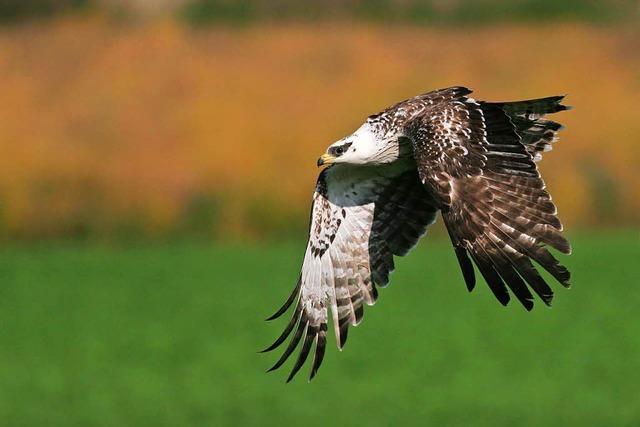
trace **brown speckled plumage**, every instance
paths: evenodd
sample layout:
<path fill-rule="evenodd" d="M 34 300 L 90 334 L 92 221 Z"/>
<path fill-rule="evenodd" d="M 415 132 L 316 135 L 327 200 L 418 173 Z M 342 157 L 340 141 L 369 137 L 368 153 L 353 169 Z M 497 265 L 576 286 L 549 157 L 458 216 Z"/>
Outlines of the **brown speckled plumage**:
<path fill-rule="evenodd" d="M 440 211 L 452 242 L 467 288 L 471 291 L 475 285 L 474 263 L 500 303 L 507 305 L 512 293 L 528 311 L 533 307 L 533 291 L 546 305 L 551 303 L 554 292 L 534 267 L 533 260 L 563 285 L 569 287 L 569 273 L 545 247 L 550 246 L 563 253 L 571 253 L 570 245 L 561 233 L 562 229 L 556 210 L 535 163 L 556 139 L 560 125 L 543 117 L 565 109 L 559 96 L 527 101 L 494 103 L 474 100 L 468 96 L 471 91 L 461 86 L 426 93 L 401 102 L 366 120 L 378 138 L 393 144 L 396 161 L 369 165 L 334 164 L 320 174 L 314 195 L 308 244 L 300 278 L 290 298 L 272 318 L 278 317 L 295 303 L 294 313 L 284 332 L 267 351 L 276 348 L 297 328 L 285 352 L 272 369 L 280 367 L 302 340 L 302 348 L 288 380 L 294 376 L 315 346 L 310 378 L 316 374 L 324 356 L 328 316 L 331 311 L 339 349 L 345 345 L 349 325 L 356 325 L 362 320 L 364 304 L 371 305 L 377 300 L 376 286 L 385 286 L 394 267 L 394 256 L 403 256 L 416 244 Z"/>

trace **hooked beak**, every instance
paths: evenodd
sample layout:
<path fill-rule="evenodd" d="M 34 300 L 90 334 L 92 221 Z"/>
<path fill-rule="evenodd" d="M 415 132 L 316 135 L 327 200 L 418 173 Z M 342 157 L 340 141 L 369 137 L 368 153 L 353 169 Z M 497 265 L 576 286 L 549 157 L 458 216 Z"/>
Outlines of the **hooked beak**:
<path fill-rule="evenodd" d="M 334 163 L 335 159 L 335 157 L 329 154 L 325 153 L 319 158 L 317 162 L 317 166 L 319 167 L 323 165 L 328 165 Z"/>

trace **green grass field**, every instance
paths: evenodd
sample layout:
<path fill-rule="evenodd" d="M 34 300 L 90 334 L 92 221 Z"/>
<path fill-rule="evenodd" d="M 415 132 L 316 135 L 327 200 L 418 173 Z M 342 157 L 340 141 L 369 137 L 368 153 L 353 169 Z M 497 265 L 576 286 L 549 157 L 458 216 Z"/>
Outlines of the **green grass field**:
<path fill-rule="evenodd" d="M 264 374 L 280 354 L 257 354 L 280 333 L 286 320 L 267 323 L 262 320 L 280 306 L 297 278 L 303 243 L 222 246 L 195 244 L 117 248 L 61 244 L 32 247 L 6 247 L 0 251 L 0 426 L 136 425 L 168 426 L 185 425 L 407 425 L 419 423 L 442 426 L 639 425 L 640 319 L 640 236 L 637 230 L 607 237 L 582 235 L 573 239 L 574 255 L 562 258 L 574 274 L 570 291 L 557 286 L 553 309 L 538 305 L 528 314 L 514 301 L 507 309 L 495 302 L 483 281 L 468 295 L 449 244 L 440 238 L 426 240 L 406 258 L 399 260 L 390 287 L 381 290 L 377 306 L 366 310 L 363 325 L 351 330 L 345 351 L 338 353 L 332 336 L 324 364 L 316 380 L 307 383 L 308 365 L 290 385 L 284 383 L 292 362 L 285 364 L 286 371 Z"/>

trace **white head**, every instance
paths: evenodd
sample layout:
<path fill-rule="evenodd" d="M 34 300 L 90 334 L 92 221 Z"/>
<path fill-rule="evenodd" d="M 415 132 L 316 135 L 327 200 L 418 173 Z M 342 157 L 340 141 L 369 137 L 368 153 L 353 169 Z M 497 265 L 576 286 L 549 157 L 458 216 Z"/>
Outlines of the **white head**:
<path fill-rule="evenodd" d="M 400 152 L 399 147 L 398 136 L 382 134 L 378 128 L 368 121 L 352 134 L 334 143 L 328 147 L 327 152 L 320 157 L 318 161 L 318 166 L 330 164 L 346 163 L 359 165 L 388 163 L 398 159 Z"/>

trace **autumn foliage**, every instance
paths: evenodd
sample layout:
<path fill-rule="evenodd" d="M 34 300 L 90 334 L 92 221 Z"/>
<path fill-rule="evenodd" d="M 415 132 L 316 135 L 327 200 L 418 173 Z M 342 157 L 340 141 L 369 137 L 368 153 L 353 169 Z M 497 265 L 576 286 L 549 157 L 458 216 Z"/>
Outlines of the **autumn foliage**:
<path fill-rule="evenodd" d="M 435 88 L 460 84 L 472 87 L 479 99 L 510 100 L 566 93 L 573 110 L 557 116 L 567 126 L 553 152 L 540 164 L 565 224 L 576 226 L 640 226 L 640 117 L 640 45 L 637 31 L 579 25 L 513 26 L 469 29 L 437 29 L 327 24 L 195 29 L 172 22 L 127 26 L 94 18 L 4 27 L 0 32 L 0 234 L 3 238 L 35 238 L 65 236 L 166 236 L 188 234 L 216 237 L 248 237 L 303 228 L 317 171 L 314 163 L 327 145 L 353 130 L 368 115 L 398 100 Z"/>

